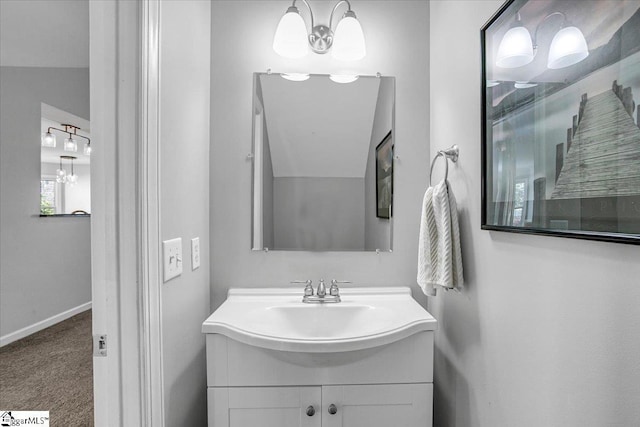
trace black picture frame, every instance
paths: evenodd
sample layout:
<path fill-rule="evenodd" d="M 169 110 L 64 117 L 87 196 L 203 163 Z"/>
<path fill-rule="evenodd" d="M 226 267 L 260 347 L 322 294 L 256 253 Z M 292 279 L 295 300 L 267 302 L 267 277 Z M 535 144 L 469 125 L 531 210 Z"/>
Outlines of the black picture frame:
<path fill-rule="evenodd" d="M 392 135 L 392 131 L 389 131 L 379 144 L 375 148 L 376 168 L 376 218 L 390 219 L 392 217 L 393 197 L 393 151 L 394 147 Z"/>
<path fill-rule="evenodd" d="M 480 30 L 481 48 L 481 203 L 481 229 L 636 244 L 640 244 L 640 110 L 637 105 L 640 101 L 640 10 L 619 10 L 622 6 L 611 0 L 580 2 L 564 0 L 507 0 Z M 589 54 L 576 63 L 560 67 L 552 60 L 553 40 L 560 30 L 573 25 L 584 33 Z M 500 45 L 508 31 L 521 25 L 530 32 L 533 46 L 538 45 L 530 62 L 519 66 L 507 63 Z"/>

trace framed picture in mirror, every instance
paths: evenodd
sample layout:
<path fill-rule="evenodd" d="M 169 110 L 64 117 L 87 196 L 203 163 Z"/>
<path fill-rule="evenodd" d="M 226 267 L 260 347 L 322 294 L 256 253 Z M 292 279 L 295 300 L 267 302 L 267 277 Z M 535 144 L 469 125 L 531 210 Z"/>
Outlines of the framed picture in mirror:
<path fill-rule="evenodd" d="M 393 144 L 392 133 L 390 130 L 376 148 L 376 217 L 381 218 L 389 219 L 392 215 L 393 187 Z"/>
<path fill-rule="evenodd" d="M 640 244 L 640 112 L 637 107 L 640 102 L 640 2 L 605 0 L 582 2 L 567 0 L 510 0 L 505 3 L 481 30 L 482 68 L 481 84 L 482 104 L 482 229 L 539 234 L 626 243 Z"/>

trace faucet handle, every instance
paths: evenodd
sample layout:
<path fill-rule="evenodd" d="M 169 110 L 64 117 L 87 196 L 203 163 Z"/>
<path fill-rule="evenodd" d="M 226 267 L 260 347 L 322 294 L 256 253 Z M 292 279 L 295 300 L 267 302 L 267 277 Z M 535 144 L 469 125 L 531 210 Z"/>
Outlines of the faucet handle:
<path fill-rule="evenodd" d="M 296 280 L 289 282 L 293 284 L 298 284 L 298 283 L 306 285 L 304 291 L 304 295 L 307 296 L 313 296 L 313 293 L 312 280 L 307 279 L 309 280 Z"/>
<path fill-rule="evenodd" d="M 339 296 L 339 291 L 338 284 L 351 283 L 350 281 L 341 281 L 334 279 L 331 280 L 330 295 L 333 296 Z"/>

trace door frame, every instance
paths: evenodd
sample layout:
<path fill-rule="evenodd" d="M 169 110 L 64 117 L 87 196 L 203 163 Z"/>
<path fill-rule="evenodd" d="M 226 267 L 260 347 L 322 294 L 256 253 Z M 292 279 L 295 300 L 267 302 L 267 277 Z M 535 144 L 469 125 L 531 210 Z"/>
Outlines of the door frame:
<path fill-rule="evenodd" d="M 94 356 L 94 420 L 97 427 L 106 427 L 127 425 L 164 426 L 164 393 L 162 367 L 161 283 L 160 261 L 158 151 L 160 0 L 104 0 L 90 3 L 90 74 L 92 137 L 95 154 L 92 158 L 92 207 L 91 240 L 93 311 L 93 335 L 107 335 L 107 357 Z"/>

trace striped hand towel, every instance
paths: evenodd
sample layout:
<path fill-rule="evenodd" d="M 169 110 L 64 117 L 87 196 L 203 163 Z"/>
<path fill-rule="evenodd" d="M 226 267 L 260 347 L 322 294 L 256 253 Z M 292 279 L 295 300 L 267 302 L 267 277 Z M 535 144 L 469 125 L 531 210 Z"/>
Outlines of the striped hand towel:
<path fill-rule="evenodd" d="M 427 296 L 435 296 L 437 285 L 446 289 L 452 289 L 461 290 L 463 283 L 463 275 L 459 228 L 456 201 L 447 181 L 443 180 L 434 187 L 429 187 L 424 195 L 419 237 L 418 269 L 417 282 Z"/>

